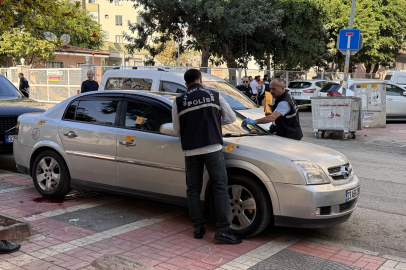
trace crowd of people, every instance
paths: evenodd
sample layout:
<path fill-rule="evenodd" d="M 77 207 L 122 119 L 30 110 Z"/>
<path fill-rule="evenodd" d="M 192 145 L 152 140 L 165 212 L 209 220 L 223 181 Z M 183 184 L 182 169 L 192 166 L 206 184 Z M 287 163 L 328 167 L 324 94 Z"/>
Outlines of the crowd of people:
<path fill-rule="evenodd" d="M 262 105 L 266 95 L 265 93 L 270 91 L 269 84 L 270 86 L 271 79 L 269 79 L 269 75 L 265 74 L 262 80 L 260 75 L 255 76 L 254 78 L 251 76 L 244 76 L 242 79 L 242 84 L 236 87 L 240 91 L 257 104 L 261 106 Z M 280 78 L 280 76 L 275 76 L 275 78 Z"/>

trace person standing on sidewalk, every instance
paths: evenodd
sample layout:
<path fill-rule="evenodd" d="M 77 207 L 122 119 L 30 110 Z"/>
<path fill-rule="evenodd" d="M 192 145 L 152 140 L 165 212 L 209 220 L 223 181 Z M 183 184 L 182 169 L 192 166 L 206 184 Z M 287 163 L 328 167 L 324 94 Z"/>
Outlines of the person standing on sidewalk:
<path fill-rule="evenodd" d="M 95 81 L 94 80 L 94 74 L 92 70 L 90 70 L 87 72 L 87 76 L 88 80 L 82 82 L 81 89 L 81 93 L 83 93 L 93 91 L 98 91 L 99 86 L 97 82 Z"/>
<path fill-rule="evenodd" d="M 23 94 L 24 96 L 28 98 L 29 96 L 29 84 L 27 79 L 25 78 L 23 73 L 19 73 L 18 76 L 20 80 L 19 85 L 19 89 Z"/>
<path fill-rule="evenodd" d="M 301 140 L 303 134 L 300 125 L 298 108 L 295 100 L 289 93 L 285 91 L 285 85 L 283 79 L 274 79 L 270 84 L 270 91 L 272 95 L 276 100 L 272 108 L 272 113 L 262 118 L 255 120 L 248 118 L 244 119 L 241 126 L 247 126 L 247 124 L 253 125 L 258 124 L 264 124 L 272 122 L 275 122 L 276 128 L 276 135 L 283 137 L 297 140 Z"/>
<path fill-rule="evenodd" d="M 219 92 L 206 89 L 202 86 L 202 76 L 200 71 L 196 69 L 191 69 L 185 72 L 184 77 L 188 90 L 180 96 L 177 97 L 173 104 L 172 113 L 174 131 L 177 136 L 181 138 L 181 143 L 185 156 L 186 181 L 187 189 L 187 197 L 191 219 L 194 227 L 194 238 L 198 239 L 202 239 L 205 232 L 205 222 L 200 198 L 200 194 L 202 189 L 204 168 L 205 166 L 212 182 L 217 221 L 216 224 L 217 229 L 215 234 L 214 239 L 221 242 L 233 244 L 238 244 L 242 242 L 241 237 L 233 234 L 230 229 L 230 224 L 228 220 L 229 209 L 228 180 L 225 162 L 222 150 L 223 139 L 222 138 L 222 125 L 232 124 L 236 119 L 236 115 L 225 100 L 219 94 Z"/>
<path fill-rule="evenodd" d="M 252 100 L 255 100 L 255 96 L 254 98 L 253 93 L 249 83 L 250 83 L 249 80 L 248 76 L 244 76 L 242 79 L 242 84 L 236 87 L 239 91 Z"/>

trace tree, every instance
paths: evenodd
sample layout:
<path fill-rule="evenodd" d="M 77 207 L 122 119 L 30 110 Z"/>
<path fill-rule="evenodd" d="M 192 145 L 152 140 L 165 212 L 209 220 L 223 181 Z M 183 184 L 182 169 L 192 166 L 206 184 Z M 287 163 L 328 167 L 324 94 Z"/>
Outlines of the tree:
<path fill-rule="evenodd" d="M 165 44 L 165 49 L 154 58 L 162 64 L 162 65 L 169 66 L 177 66 L 178 64 L 178 45 L 179 44 L 175 43 L 172 39 Z M 185 49 L 181 54 L 180 52 L 180 57 L 179 61 L 181 66 L 196 66 L 196 62 L 199 62 L 200 54 L 196 51 L 192 49 Z"/>
<path fill-rule="evenodd" d="M 18 64 L 21 58 L 26 59 L 26 64 L 29 65 L 37 62 L 44 61 L 48 61 L 54 58 L 53 54 L 55 50 L 59 44 L 59 40 L 56 39 L 52 42 L 45 39 L 39 39 L 35 37 L 29 32 L 21 32 L 18 28 L 13 28 L 12 30 L 4 32 L 0 37 L 0 54 L 6 55 L 12 59 L 14 66 Z"/>
<path fill-rule="evenodd" d="M 366 72 L 370 73 L 373 67 L 373 73 L 377 72 L 379 65 L 386 65 L 390 66 L 395 60 L 400 50 L 404 48 L 404 35 L 406 31 L 406 2 L 402 0 L 357 0 L 356 3 L 354 24 L 354 28 L 360 29 L 364 39 L 363 49 L 359 51 L 356 55 L 351 57 L 350 72 L 356 63 L 363 63 L 366 68 Z M 348 29 L 351 5 L 351 0 L 332 0 L 328 1 L 320 0 L 313 0 L 322 6 L 327 15 L 323 21 L 329 34 L 329 48 L 333 55 L 329 60 L 334 63 L 337 63 L 340 70 L 343 71 L 345 57 L 335 49 L 338 35 L 340 29 Z"/>

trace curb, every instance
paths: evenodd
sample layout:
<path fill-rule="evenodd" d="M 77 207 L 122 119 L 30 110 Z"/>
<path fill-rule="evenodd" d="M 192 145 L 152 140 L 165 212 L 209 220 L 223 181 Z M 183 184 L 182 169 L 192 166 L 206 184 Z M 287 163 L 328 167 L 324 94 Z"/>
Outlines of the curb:
<path fill-rule="evenodd" d="M 31 235 L 32 231 L 31 226 L 27 221 L 10 216 L 6 214 L 0 213 L 0 217 L 4 217 L 13 220 L 15 220 L 17 223 L 0 229 L 0 240 L 9 240 L 18 239 Z"/>

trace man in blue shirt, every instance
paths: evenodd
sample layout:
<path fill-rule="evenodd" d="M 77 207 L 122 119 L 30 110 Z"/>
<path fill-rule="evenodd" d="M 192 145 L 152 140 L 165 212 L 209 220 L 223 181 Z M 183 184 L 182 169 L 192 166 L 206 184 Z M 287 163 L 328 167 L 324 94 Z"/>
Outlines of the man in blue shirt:
<path fill-rule="evenodd" d="M 297 140 L 301 140 L 303 134 L 300 125 L 298 108 L 295 100 L 289 93 L 285 91 L 285 85 L 283 80 L 279 78 L 273 80 L 270 84 L 269 88 L 272 95 L 276 100 L 273 106 L 272 114 L 266 115 L 265 117 L 255 120 L 248 118 L 244 119 L 241 125 L 245 127 L 249 124 L 251 125 L 260 124 L 264 124 L 272 122 L 275 122 L 276 128 L 276 135 L 283 137 Z"/>
<path fill-rule="evenodd" d="M 99 86 L 97 82 L 92 78 L 94 78 L 94 74 L 92 70 L 91 70 L 87 72 L 87 76 L 88 80 L 82 82 L 81 89 L 81 93 L 83 93 L 91 91 L 98 91 Z"/>

